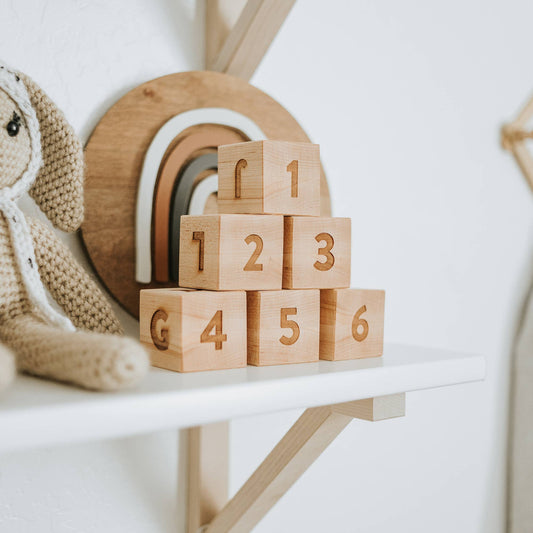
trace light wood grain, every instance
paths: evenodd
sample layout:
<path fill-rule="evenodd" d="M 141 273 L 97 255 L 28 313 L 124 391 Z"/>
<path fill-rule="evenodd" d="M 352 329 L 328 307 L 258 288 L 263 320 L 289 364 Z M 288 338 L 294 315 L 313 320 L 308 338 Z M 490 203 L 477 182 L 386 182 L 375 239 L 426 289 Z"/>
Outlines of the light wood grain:
<path fill-rule="evenodd" d="M 327 360 L 342 360 L 381 356 L 383 352 L 384 322 L 385 292 L 381 290 L 347 289 L 329 289 L 321 291 L 320 334 L 320 358 Z"/>
<path fill-rule="evenodd" d="M 256 291 L 247 293 L 248 364 L 259 366 L 310 362 L 318 361 L 319 337 L 319 315 L 320 299 L 318 290 L 282 290 L 280 291 Z"/>
<path fill-rule="evenodd" d="M 188 494 L 187 517 L 187 533 L 197 533 L 201 526 L 210 522 L 227 502 L 229 481 L 229 422 L 223 422 L 191 428 L 187 431 L 188 441 L 187 445 L 188 461 Z"/>
<path fill-rule="evenodd" d="M 218 146 L 218 159 L 219 190 L 218 194 L 219 213 L 241 213 L 299 215 L 320 216 L 320 157 L 318 145 L 309 143 L 298 143 L 266 140 Z M 239 194 L 236 198 L 236 180 L 240 181 Z"/>
<path fill-rule="evenodd" d="M 347 218 L 301 217 L 287 216 L 285 220 L 283 282 L 283 288 L 290 289 L 327 288 L 338 288 L 349 287 L 350 283 L 351 259 L 351 220 Z"/>
<path fill-rule="evenodd" d="M 156 132 L 173 116 L 192 109 L 208 107 L 219 107 L 232 109 L 248 117 L 258 125 L 268 138 L 299 142 L 309 142 L 308 137 L 295 120 L 281 105 L 261 91 L 238 78 L 214 72 L 189 72 L 170 75 L 147 82 L 133 89 L 112 106 L 102 118 L 93 132 L 85 150 L 87 168 L 85 186 L 85 220 L 82 227 L 82 239 L 94 269 L 107 289 L 128 312 L 138 317 L 139 289 L 162 287 L 158 284 L 143 285 L 135 281 L 135 212 L 138 182 L 145 153 Z M 321 206 L 323 215 L 328 216 L 330 212 L 330 202 L 327 182 L 322 171 L 321 178 Z"/>
<path fill-rule="evenodd" d="M 235 24 L 225 39 L 217 55 L 213 54 L 214 44 L 210 44 L 208 51 L 210 61 L 206 64 L 208 69 L 227 73 L 248 80 L 250 79 L 258 66 L 295 2 L 295 0 L 248 0 Z M 206 31 L 211 30 L 216 17 L 212 17 Z M 207 8 L 213 7 L 208 4 Z"/>
<path fill-rule="evenodd" d="M 266 289 L 272 290 L 281 289 L 283 254 L 283 217 L 275 215 L 205 215 L 201 216 L 183 216 L 180 233 L 180 259 L 179 280 L 180 286 L 213 290 L 243 290 Z M 194 232 L 204 232 L 205 239 L 203 269 L 199 270 L 200 250 L 199 242 L 193 239 Z"/>
<path fill-rule="evenodd" d="M 140 304 L 140 341 L 147 348 L 154 366 L 180 372 L 188 372 L 242 367 L 246 365 L 246 294 L 238 291 L 216 293 L 179 289 L 148 289 L 141 291 Z M 209 325 L 218 312 L 221 319 L 221 334 L 226 338 L 222 341 L 212 342 L 204 340 L 208 335 L 215 335 L 219 332 L 210 329 Z"/>
<path fill-rule="evenodd" d="M 249 533 L 253 528 L 340 433 L 354 417 L 369 420 L 380 420 L 403 415 L 403 395 L 398 395 L 393 398 L 363 400 L 327 407 L 319 407 L 307 409 L 237 493 L 207 527 L 204 533 Z"/>

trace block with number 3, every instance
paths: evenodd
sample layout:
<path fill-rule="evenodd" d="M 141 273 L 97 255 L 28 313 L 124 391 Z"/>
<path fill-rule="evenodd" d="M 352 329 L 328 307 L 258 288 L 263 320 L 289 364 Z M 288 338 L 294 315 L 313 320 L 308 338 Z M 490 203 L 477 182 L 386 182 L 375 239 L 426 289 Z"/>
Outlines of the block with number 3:
<path fill-rule="evenodd" d="M 351 219 L 347 218 L 307 217 L 299 217 L 287 216 L 285 220 L 283 280 L 283 289 L 334 288 L 350 287 L 351 253 Z"/>
<path fill-rule="evenodd" d="M 218 207 L 220 213 L 284 214 L 316 216 L 320 215 L 320 190 L 321 168 L 318 144 L 265 140 L 219 146 L 218 151 Z"/>
<path fill-rule="evenodd" d="M 321 290 L 320 331 L 320 358 L 328 360 L 342 360 L 381 356 L 383 352 L 384 314 L 385 292 L 381 290 L 339 289 Z"/>
<path fill-rule="evenodd" d="M 283 290 L 279 291 L 256 291 L 247 293 L 248 337 L 248 364 L 259 366 L 299 363 L 318 361 L 319 357 L 319 324 L 320 296 L 318 290 Z"/>
<path fill-rule="evenodd" d="M 181 216 L 180 245 L 179 284 L 183 287 L 214 290 L 272 290 L 281 289 L 283 254 L 283 217 L 278 215 L 230 215 L 221 215 Z"/>
<path fill-rule="evenodd" d="M 242 291 L 214 292 L 179 289 L 147 289 L 140 292 L 140 341 L 147 348 L 154 366 L 180 372 L 237 368 L 246 366 L 246 293 Z"/>

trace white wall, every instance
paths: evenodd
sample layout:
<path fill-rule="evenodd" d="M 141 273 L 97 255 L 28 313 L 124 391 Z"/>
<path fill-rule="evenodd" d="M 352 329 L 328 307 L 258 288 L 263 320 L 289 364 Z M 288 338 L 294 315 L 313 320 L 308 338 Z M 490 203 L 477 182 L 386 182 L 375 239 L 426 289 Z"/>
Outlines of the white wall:
<path fill-rule="evenodd" d="M 489 363 L 486 383 L 410 394 L 407 418 L 374 425 L 355 421 L 256 529 L 261 532 L 316 532 L 495 533 L 503 531 L 507 387 L 509 354 L 518 313 L 529 277 L 533 247 L 533 198 L 511 157 L 498 147 L 499 124 L 512 117 L 533 90 L 530 40 L 533 5 L 525 1 L 451 0 L 447 2 L 299 0 L 252 81 L 286 106 L 320 146 L 330 183 L 335 214 L 354 217 L 353 285 L 387 289 L 386 340 L 485 353 Z M 0 50 L 4 60 L 35 77 L 60 105 L 85 140 L 106 109 L 132 87 L 144 81 L 171 72 L 202 68 L 202 10 L 190 0 L 0 0 Z M 116 532 L 175 531 L 176 435 L 167 434 L 0 457 L 0 531 L 12 533 Z M 299 413 L 290 412 L 232 423 L 232 489 L 236 489 Z M 76 240 L 69 242 L 83 255 Z"/>

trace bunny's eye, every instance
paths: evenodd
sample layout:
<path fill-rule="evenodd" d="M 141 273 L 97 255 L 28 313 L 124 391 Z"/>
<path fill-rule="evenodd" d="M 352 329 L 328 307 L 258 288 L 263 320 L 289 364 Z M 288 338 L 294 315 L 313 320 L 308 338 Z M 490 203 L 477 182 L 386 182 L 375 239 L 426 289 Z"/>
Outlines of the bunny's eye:
<path fill-rule="evenodd" d="M 6 127 L 7 132 L 10 137 L 14 137 L 18 135 L 19 131 L 20 131 L 21 121 L 20 117 L 18 116 L 16 112 L 13 112 L 13 117 L 9 122 Z"/>

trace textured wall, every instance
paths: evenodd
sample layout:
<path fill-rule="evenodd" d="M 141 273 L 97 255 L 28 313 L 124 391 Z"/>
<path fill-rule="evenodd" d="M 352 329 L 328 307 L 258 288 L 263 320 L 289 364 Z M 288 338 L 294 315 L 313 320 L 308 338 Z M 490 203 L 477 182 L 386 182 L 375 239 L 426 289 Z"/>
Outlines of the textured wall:
<path fill-rule="evenodd" d="M 311 468 L 256 530 L 263 532 L 315 532 L 496 533 L 502 532 L 508 360 L 518 312 L 528 279 L 533 239 L 532 196 L 510 157 L 498 148 L 498 129 L 533 91 L 529 38 L 533 6 L 525 2 L 454 0 L 448 2 L 299 0 L 252 82 L 279 100 L 297 117 L 314 141 L 321 144 L 323 161 L 330 180 L 335 215 L 353 217 L 353 285 L 387 289 L 386 340 L 480 352 L 489 358 L 487 382 L 408 395 L 407 418 L 374 425 L 354 421 L 315 466 Z M 150 78 L 176 71 L 202 68 L 202 7 L 185 0 L 0 0 L 0 49 L 3 59 L 34 76 L 60 105 L 85 140 L 105 110 L 129 89 Z M 176 436 L 168 433 L 120 441 L 0 456 L 0 531 L 12 533 L 131 532 L 175 531 Z M 298 414 L 292 412 L 236 421 L 232 426 L 232 486 L 235 490 Z M 83 258 L 76 239 L 69 240 Z"/>

